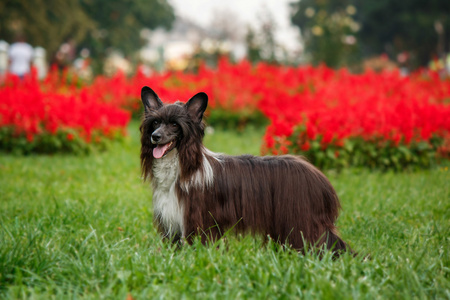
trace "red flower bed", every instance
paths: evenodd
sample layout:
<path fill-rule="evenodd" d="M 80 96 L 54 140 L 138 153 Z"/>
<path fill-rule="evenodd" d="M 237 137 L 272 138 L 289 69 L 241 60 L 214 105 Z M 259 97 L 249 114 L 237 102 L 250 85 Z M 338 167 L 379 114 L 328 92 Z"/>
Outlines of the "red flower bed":
<path fill-rule="evenodd" d="M 100 136 L 108 136 L 113 132 L 122 131 L 130 117 L 118 107 L 134 112 L 141 112 L 140 91 L 144 84 L 154 89 L 165 102 L 186 101 L 197 92 L 204 91 L 209 95 L 208 123 L 214 126 L 218 124 L 235 128 L 252 121 L 261 127 L 261 115 L 270 122 L 264 137 L 262 152 L 275 154 L 296 153 L 305 155 L 315 164 L 322 167 L 344 167 L 350 165 L 402 169 L 406 166 L 429 166 L 441 158 L 448 158 L 450 151 L 450 79 L 442 79 L 435 73 L 422 71 L 406 77 L 400 75 L 398 71 L 378 73 L 367 71 L 362 74 L 352 74 L 344 69 L 336 71 L 323 66 L 315 67 L 294 67 L 259 64 L 253 67 L 247 60 L 234 65 L 224 58 L 215 70 L 202 65 L 197 73 L 168 72 L 146 76 L 139 72 L 130 79 L 119 73 L 112 77 L 98 76 L 90 85 L 84 85 L 73 75 L 66 73 L 61 76 L 53 72 L 40 84 L 32 79 L 20 84 L 10 79 L 0 89 L 0 128 L 14 128 L 13 135 L 25 135 L 30 140 L 44 132 L 51 135 L 61 131 L 66 133 L 66 140 L 77 140 L 90 141 L 95 132 Z"/>
<path fill-rule="evenodd" d="M 298 78 L 296 84 L 279 89 L 275 89 L 260 101 L 259 107 L 272 120 L 264 138 L 263 151 L 277 154 L 291 152 L 304 154 L 315 163 L 324 167 L 343 167 L 349 165 L 402 169 L 408 165 L 428 166 L 436 161 L 436 155 L 448 158 L 450 134 L 450 80 L 442 80 L 435 74 L 415 74 L 409 77 L 403 77 L 397 72 L 376 73 L 369 71 L 359 75 L 351 74 L 347 70 L 334 71 L 324 67 L 314 68 L 301 68 L 288 70 L 289 78 Z"/>
<path fill-rule="evenodd" d="M 61 83 L 58 78 L 51 78 L 55 73 L 51 73 L 47 80 L 41 84 L 33 75 L 21 82 L 16 76 L 8 76 L 0 90 L 0 148 L 7 151 L 32 152 L 87 151 L 93 145 L 103 145 L 105 140 L 114 138 L 125 134 L 125 128 L 131 118 L 129 112 L 103 102 L 97 95 L 91 93 L 85 88 L 78 89 L 74 86 Z"/>

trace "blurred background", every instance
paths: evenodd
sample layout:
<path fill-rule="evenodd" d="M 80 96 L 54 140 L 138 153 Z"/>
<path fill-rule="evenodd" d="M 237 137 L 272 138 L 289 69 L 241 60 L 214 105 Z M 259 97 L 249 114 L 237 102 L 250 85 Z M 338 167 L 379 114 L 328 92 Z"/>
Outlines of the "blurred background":
<path fill-rule="evenodd" d="M 70 68 L 88 78 L 100 74 L 112 74 L 118 69 L 128 74 L 135 72 L 136 68 L 141 67 L 147 72 L 169 70 L 195 70 L 201 60 L 214 67 L 220 56 L 227 56 L 234 62 L 245 58 L 252 62 L 264 61 L 273 63 L 294 65 L 310 63 L 315 65 L 323 63 L 332 68 L 347 67 L 356 72 L 368 67 L 375 69 L 399 67 L 405 74 L 420 67 L 428 67 L 444 71 L 449 68 L 450 22 L 450 0 L 419 1 L 357 0 L 250 0 L 246 1 L 170 0 L 140 0 L 136 1 L 118 0 L 10 0 L 0 2 L 0 73 L 8 70 L 8 52 L 11 44 L 20 39 L 24 40 L 34 48 L 33 61 L 43 79 L 50 64 L 61 68 Z"/>

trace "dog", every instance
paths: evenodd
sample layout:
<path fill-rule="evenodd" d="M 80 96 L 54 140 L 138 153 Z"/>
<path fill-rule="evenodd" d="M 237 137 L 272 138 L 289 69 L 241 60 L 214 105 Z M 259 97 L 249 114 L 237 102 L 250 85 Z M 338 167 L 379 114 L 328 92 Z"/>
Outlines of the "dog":
<path fill-rule="evenodd" d="M 153 90 L 146 86 L 141 89 L 141 99 L 144 106 L 144 114 L 140 128 L 141 136 L 141 151 L 140 155 L 143 180 L 151 180 L 153 192 L 154 220 L 160 232 L 175 242 L 184 241 L 192 245 L 194 237 L 200 235 L 203 244 L 220 239 L 226 231 L 231 229 L 238 233 L 262 234 L 266 240 L 270 238 L 282 245 L 287 245 L 302 252 L 308 245 L 330 249 L 336 254 L 350 249 L 339 236 L 335 225 L 340 207 L 339 199 L 332 185 L 322 172 L 301 157 L 291 155 L 258 157 L 249 155 L 233 156 L 215 153 L 207 149 L 202 143 L 205 126 L 203 115 L 208 105 L 208 96 L 201 92 L 195 95 L 186 103 L 164 104 Z"/>

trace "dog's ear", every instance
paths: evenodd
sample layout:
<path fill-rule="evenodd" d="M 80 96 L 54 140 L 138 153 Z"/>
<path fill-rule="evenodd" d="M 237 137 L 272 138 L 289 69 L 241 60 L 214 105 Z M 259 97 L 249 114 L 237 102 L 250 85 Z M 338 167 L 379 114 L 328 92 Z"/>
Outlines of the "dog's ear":
<path fill-rule="evenodd" d="M 144 86 L 141 90 L 141 99 L 145 109 L 145 113 L 151 110 L 156 110 L 163 106 L 163 104 L 156 93 L 150 88 L 146 86 Z"/>
<path fill-rule="evenodd" d="M 193 120 L 197 122 L 201 122 L 202 118 L 207 106 L 208 102 L 208 97 L 206 93 L 200 92 L 192 97 L 186 104 L 185 106 L 188 112 L 188 113 Z"/>

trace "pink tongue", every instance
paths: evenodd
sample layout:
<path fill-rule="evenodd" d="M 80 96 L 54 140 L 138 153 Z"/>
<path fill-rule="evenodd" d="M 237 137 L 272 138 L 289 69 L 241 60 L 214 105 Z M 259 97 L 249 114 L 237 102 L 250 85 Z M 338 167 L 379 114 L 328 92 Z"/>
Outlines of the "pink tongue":
<path fill-rule="evenodd" d="M 157 145 L 157 147 L 153 149 L 153 154 L 154 158 L 158 158 L 157 159 L 162 157 L 168 148 L 170 143 L 169 144 L 161 145 Z"/>

